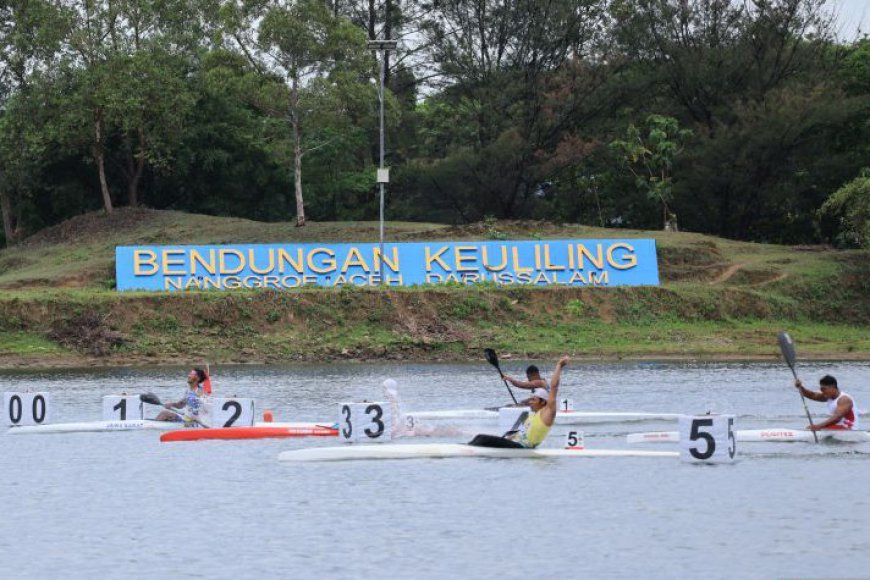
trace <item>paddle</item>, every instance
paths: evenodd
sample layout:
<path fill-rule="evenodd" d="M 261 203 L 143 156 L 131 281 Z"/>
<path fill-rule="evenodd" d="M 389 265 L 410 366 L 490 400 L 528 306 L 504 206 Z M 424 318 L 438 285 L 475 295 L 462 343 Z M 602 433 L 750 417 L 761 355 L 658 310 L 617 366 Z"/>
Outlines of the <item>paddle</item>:
<path fill-rule="evenodd" d="M 155 394 L 148 392 L 150 393 L 140 394 L 140 400 L 145 403 L 157 406 L 160 406 L 186 421 L 189 420 L 194 422 L 204 428 L 208 428 L 210 427 L 195 417 L 189 417 L 171 408 L 167 408 Z"/>
<path fill-rule="evenodd" d="M 211 396 L 212 392 L 212 388 L 210 371 L 210 367 L 208 363 L 206 363 L 205 374 L 206 372 L 206 379 L 202 384 L 203 390 L 206 395 Z"/>
<path fill-rule="evenodd" d="M 513 393 L 507 381 L 504 377 L 504 375 L 500 368 L 497 355 L 493 349 L 489 348 L 483 350 L 487 361 L 497 369 L 509 393 L 515 404 L 519 404 Z"/>
<path fill-rule="evenodd" d="M 779 346 L 785 360 L 792 372 L 794 378 L 797 380 L 798 377 L 795 370 L 796 356 L 794 345 L 790 335 L 784 331 L 779 333 L 778 338 Z M 799 391 L 805 412 L 811 427 L 813 427 L 812 419 L 807 407 L 803 393 Z M 815 442 L 819 443 L 818 434 L 814 430 L 812 431 Z"/>

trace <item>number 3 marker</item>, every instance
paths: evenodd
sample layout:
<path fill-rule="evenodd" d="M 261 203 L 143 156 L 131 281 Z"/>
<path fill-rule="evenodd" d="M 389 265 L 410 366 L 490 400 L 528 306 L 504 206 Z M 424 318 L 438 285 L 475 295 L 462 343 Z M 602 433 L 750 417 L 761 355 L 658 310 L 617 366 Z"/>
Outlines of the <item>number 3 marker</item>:
<path fill-rule="evenodd" d="M 376 403 L 341 403 L 339 420 L 340 428 L 340 439 L 346 442 L 362 442 L 389 441 L 392 437 L 392 419 L 390 405 L 386 403 L 374 402 Z"/>

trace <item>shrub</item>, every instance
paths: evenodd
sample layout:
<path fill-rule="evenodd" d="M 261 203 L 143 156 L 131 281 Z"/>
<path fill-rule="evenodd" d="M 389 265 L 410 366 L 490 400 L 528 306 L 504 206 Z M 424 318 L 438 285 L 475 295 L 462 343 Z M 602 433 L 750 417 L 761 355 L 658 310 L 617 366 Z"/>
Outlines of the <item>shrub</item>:
<path fill-rule="evenodd" d="M 568 314 L 574 317 L 582 317 L 585 311 L 585 306 L 583 302 L 577 299 L 572 299 L 567 302 L 566 306 L 566 310 Z"/>
<path fill-rule="evenodd" d="M 864 169 L 860 175 L 833 193 L 825 202 L 819 210 L 822 216 L 830 216 L 837 219 L 839 226 L 839 230 L 834 239 L 835 244 L 841 247 L 853 247 L 870 249 L 870 169 Z"/>

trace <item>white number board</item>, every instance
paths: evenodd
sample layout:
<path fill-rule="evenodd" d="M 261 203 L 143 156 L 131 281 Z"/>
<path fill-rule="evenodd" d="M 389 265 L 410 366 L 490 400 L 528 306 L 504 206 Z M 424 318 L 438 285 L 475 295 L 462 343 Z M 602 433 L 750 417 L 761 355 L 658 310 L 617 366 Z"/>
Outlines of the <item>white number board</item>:
<path fill-rule="evenodd" d="M 29 393 L 5 392 L 3 401 L 5 419 L 8 425 L 37 425 L 51 423 L 51 399 L 50 394 L 45 392 Z"/>
<path fill-rule="evenodd" d="M 565 441 L 565 449 L 585 449 L 584 434 L 582 431 L 569 431 L 566 436 Z"/>
<path fill-rule="evenodd" d="M 530 408 L 525 406 L 521 407 L 503 407 L 498 410 L 498 425 L 499 435 L 503 436 L 509 432 L 519 430 L 520 427 L 532 412 Z"/>
<path fill-rule="evenodd" d="M 559 407 L 559 412 L 574 412 L 574 404 L 573 399 L 566 398 L 560 400 Z"/>
<path fill-rule="evenodd" d="M 144 414 L 143 403 L 138 395 L 108 395 L 103 397 L 102 402 L 102 417 L 104 421 L 113 421 L 140 420 L 144 419 Z"/>
<path fill-rule="evenodd" d="M 711 415 L 689 416 L 683 415 L 679 419 L 680 457 L 682 461 L 696 463 L 732 463 L 736 457 L 735 419 L 734 415 Z"/>
<path fill-rule="evenodd" d="M 211 427 L 238 427 L 245 426 L 249 427 L 254 425 L 255 411 L 254 399 L 250 398 L 213 398 L 211 401 Z"/>
<path fill-rule="evenodd" d="M 391 408 L 389 403 L 377 402 L 365 402 L 361 403 L 341 403 L 339 411 L 339 439 L 346 442 L 357 442 L 362 441 L 371 442 L 390 441 L 392 437 L 392 423 Z"/>

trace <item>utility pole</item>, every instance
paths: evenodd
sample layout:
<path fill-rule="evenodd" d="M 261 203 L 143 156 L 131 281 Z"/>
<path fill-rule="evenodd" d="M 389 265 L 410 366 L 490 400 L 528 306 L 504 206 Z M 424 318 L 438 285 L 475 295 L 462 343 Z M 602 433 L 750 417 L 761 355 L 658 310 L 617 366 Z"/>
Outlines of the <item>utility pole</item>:
<path fill-rule="evenodd" d="M 397 40 L 369 40 L 367 44 L 369 49 L 382 52 L 379 62 L 379 89 L 378 93 L 380 109 L 380 154 L 379 167 L 377 173 L 377 180 L 380 192 L 379 207 L 380 220 L 379 225 L 379 237 L 380 257 L 378 270 L 381 276 L 381 283 L 384 283 L 383 263 L 384 249 L 385 190 L 385 186 L 389 181 L 389 170 L 384 167 L 385 150 L 384 129 L 384 86 L 386 54 L 390 51 L 396 51 Z"/>

